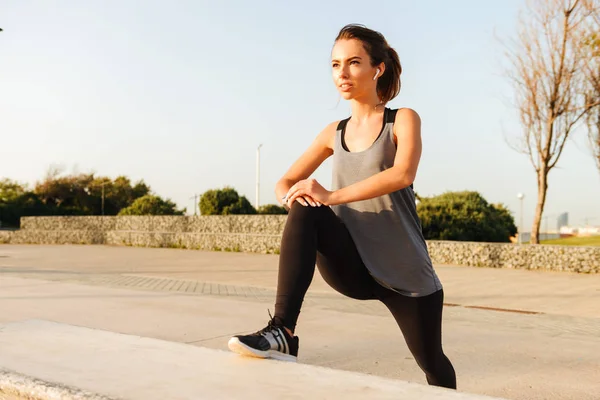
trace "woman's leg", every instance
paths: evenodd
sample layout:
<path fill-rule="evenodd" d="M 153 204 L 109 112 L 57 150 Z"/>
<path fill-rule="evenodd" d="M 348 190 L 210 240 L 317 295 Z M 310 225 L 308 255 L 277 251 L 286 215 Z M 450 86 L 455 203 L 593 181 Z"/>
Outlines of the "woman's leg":
<path fill-rule="evenodd" d="M 275 314 L 266 327 L 257 332 L 247 335 L 237 335 L 231 338 L 228 344 L 230 349 L 237 353 L 256 357 L 295 361 L 298 355 L 299 339 L 284 328 L 294 331 L 304 297 L 313 278 L 316 261 L 323 277 L 333 288 L 348 296 L 359 299 L 377 299 L 374 293 L 375 283 L 362 262 L 346 227 L 330 208 L 325 206 L 317 207 L 303 206 L 295 202 L 289 213 L 283 235 L 280 256 L 277 294 L 275 308 Z"/>
<path fill-rule="evenodd" d="M 289 213 L 283 234 L 280 253 L 278 282 L 275 309 L 275 317 L 281 319 L 285 327 L 294 331 L 304 298 L 314 275 L 316 262 L 323 279 L 336 290 L 347 296 L 358 299 L 377 299 L 373 291 L 375 282 L 371 277 L 363 263 L 347 228 L 330 207 L 323 206 L 319 207 L 302 206 L 298 203 L 294 203 Z"/>
<path fill-rule="evenodd" d="M 426 374 L 427 382 L 432 385 L 456 389 L 456 378 L 455 371 L 451 363 L 442 350 L 442 324 L 443 290 L 438 291 L 430 295 L 422 297 L 410 297 L 382 288 L 386 290 L 378 290 L 380 299 L 392 313 L 402 331 L 407 344 L 417 363 Z"/>

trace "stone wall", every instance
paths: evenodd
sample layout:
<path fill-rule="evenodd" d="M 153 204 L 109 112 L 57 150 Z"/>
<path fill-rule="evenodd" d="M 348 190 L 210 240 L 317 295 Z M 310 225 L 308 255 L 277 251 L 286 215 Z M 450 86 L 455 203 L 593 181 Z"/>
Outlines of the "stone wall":
<path fill-rule="evenodd" d="M 79 216 L 57 217 L 21 217 L 21 231 L 99 231 L 103 232 L 114 231 L 161 232 L 228 233 L 268 234 L 281 235 L 287 216 L 283 215 L 231 215 L 227 216 Z"/>
<path fill-rule="evenodd" d="M 110 216 L 49 216 L 45 217 L 21 217 L 21 231 L 97 231 L 106 231 L 116 229 L 116 221 L 122 217 Z"/>
<path fill-rule="evenodd" d="M 429 253 L 434 263 L 485 267 L 519 269 L 564 271 L 586 273 L 600 273 L 600 247 L 569 246 L 551 245 L 522 245 L 499 243 L 466 242 L 444 241 L 428 241 Z"/>
<path fill-rule="evenodd" d="M 283 230 L 287 216 L 283 215 L 237 216 L 134 216 L 24 217 L 21 221 L 21 231 L 0 231 L 0 243 L 29 244 L 99 244 L 156 247 L 167 247 L 222 251 L 234 251 L 278 254 Z M 584 273 L 600 273 L 600 247 L 553 246 L 543 245 L 536 246 L 494 243 L 439 241 L 427 241 L 433 263 L 484 267 L 564 271 Z"/>
<path fill-rule="evenodd" d="M 12 231 L 4 230 L 0 230 L 0 244 L 10 243 L 12 237 L 14 232 Z"/>

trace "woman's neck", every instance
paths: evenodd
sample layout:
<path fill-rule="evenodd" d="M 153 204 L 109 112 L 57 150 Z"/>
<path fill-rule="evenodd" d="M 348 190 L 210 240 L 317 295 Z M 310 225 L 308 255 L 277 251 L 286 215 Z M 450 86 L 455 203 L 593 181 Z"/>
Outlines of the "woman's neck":
<path fill-rule="evenodd" d="M 355 99 L 351 100 L 352 118 L 357 121 L 363 121 L 368 120 L 374 115 L 379 114 L 383 112 L 385 108 L 384 104 L 382 104 L 376 94 L 367 99 Z"/>

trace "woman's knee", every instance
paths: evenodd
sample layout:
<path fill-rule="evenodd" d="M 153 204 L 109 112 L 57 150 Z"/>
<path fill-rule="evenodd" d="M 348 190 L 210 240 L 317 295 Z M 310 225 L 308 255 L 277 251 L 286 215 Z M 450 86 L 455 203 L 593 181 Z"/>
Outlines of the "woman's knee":
<path fill-rule="evenodd" d="M 413 354 L 417 363 L 426 375 L 436 376 L 445 366 L 448 361 L 442 350 L 443 349 L 425 349 L 419 354 Z"/>
<path fill-rule="evenodd" d="M 437 354 L 425 357 L 416 358 L 417 363 L 425 374 L 429 384 L 437 386 L 441 386 L 449 388 L 456 389 L 456 375 L 454 368 L 449 360 L 441 350 L 435 353 Z"/>
<path fill-rule="evenodd" d="M 292 205 L 288 213 L 288 221 L 291 220 L 293 221 L 311 219 L 315 219 L 322 215 L 326 210 L 324 209 L 329 207 L 325 206 L 315 207 L 309 206 L 304 206 L 296 201 Z"/>

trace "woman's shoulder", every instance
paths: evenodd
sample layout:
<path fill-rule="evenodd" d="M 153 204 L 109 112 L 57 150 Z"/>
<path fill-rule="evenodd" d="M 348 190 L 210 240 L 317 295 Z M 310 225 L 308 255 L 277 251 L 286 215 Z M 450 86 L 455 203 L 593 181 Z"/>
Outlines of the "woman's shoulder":
<path fill-rule="evenodd" d="M 337 120 L 330 123 L 321 131 L 317 137 L 317 140 L 330 149 L 334 149 L 335 138 L 336 132 L 341 121 Z"/>
<path fill-rule="evenodd" d="M 395 111 L 395 123 L 409 123 L 420 122 L 421 119 L 418 113 L 414 109 L 407 107 L 402 107 L 391 111 Z"/>
<path fill-rule="evenodd" d="M 400 136 L 398 135 L 406 136 L 407 132 L 412 136 L 416 135 L 420 135 L 421 127 L 421 119 L 418 113 L 414 109 L 406 107 L 396 109 L 395 119 L 393 127 L 393 132 L 396 137 Z"/>
<path fill-rule="evenodd" d="M 325 126 L 321 133 L 322 134 L 329 137 L 331 136 L 335 136 L 336 131 L 338 130 L 341 124 L 344 120 L 337 120 L 332 122 Z"/>

